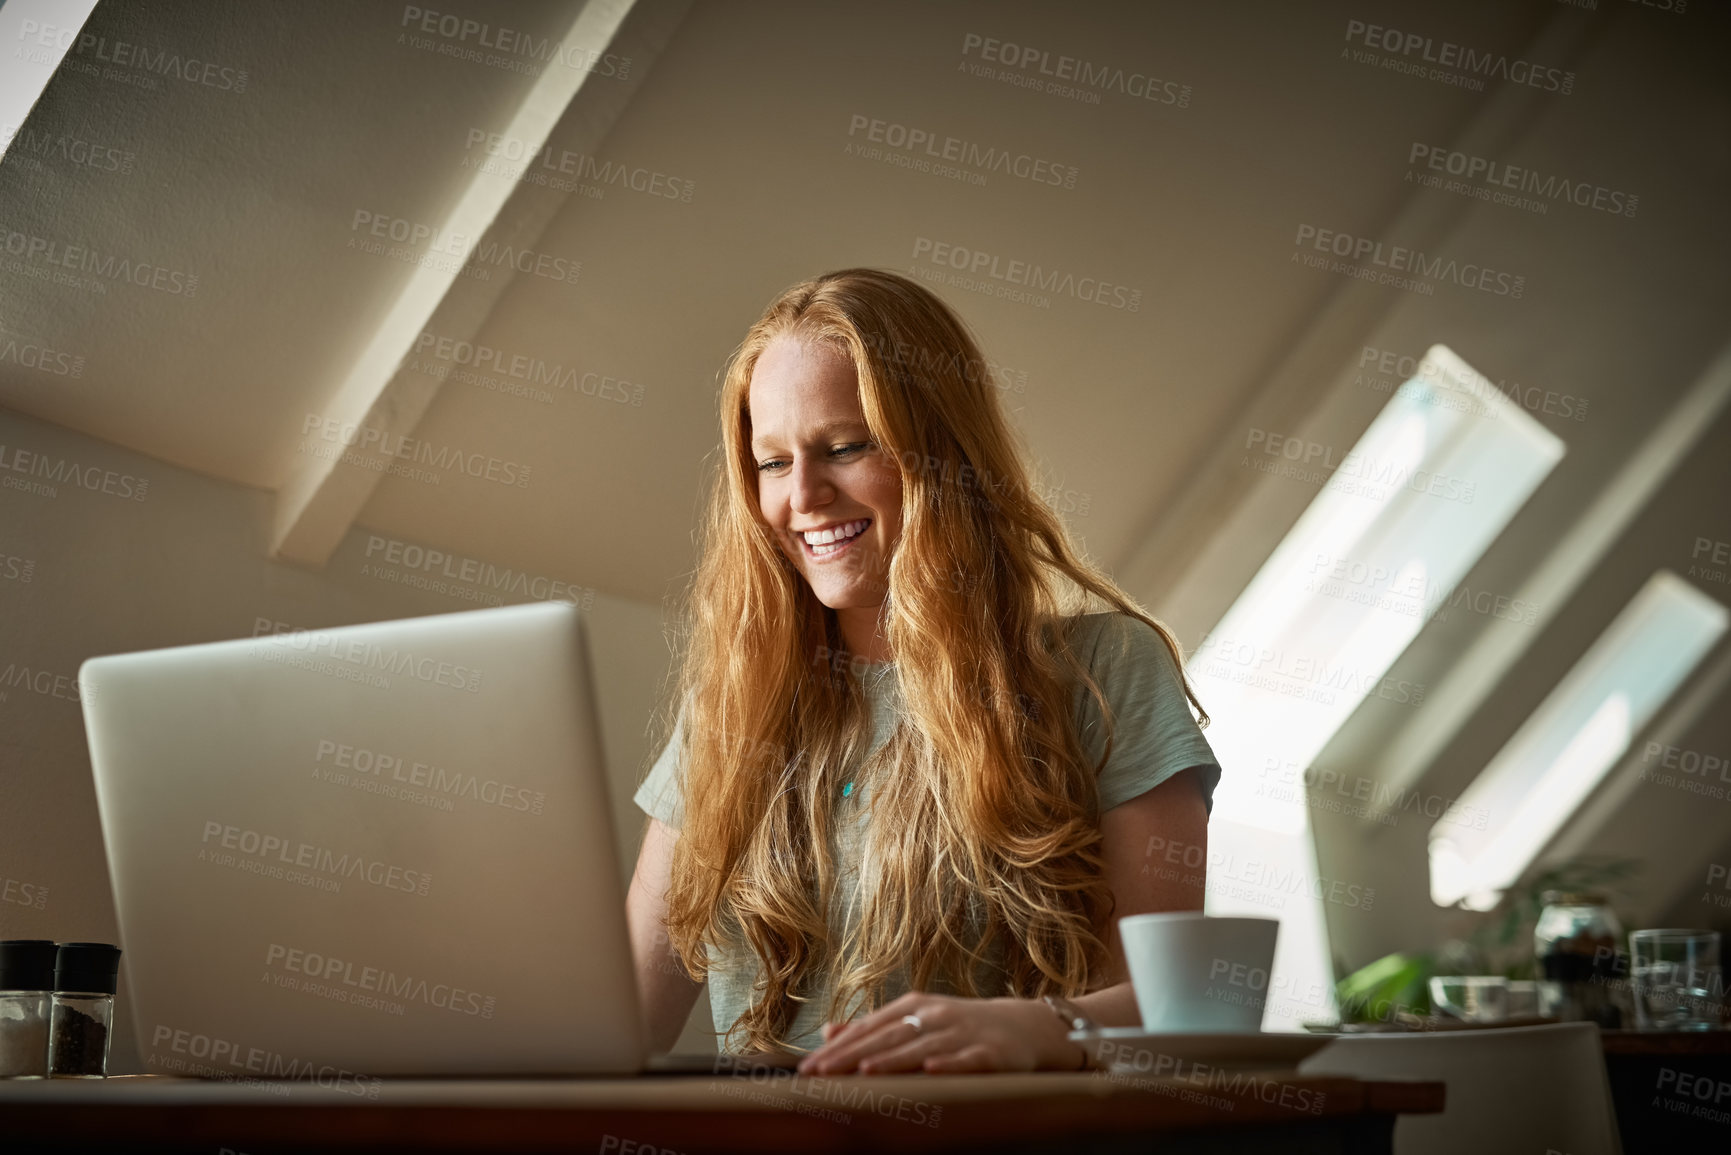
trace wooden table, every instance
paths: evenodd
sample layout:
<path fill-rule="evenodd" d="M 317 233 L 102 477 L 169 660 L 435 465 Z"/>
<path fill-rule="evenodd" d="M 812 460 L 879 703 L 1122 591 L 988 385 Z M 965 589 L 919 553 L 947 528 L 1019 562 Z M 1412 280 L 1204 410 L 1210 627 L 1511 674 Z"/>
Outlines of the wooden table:
<path fill-rule="evenodd" d="M 93 1081 L 0 1081 L 0 1146 L 7 1150 L 197 1151 L 202 1155 L 356 1151 L 551 1151 L 625 1155 L 694 1155 L 699 1152 L 1147 1151 L 1156 1137 L 1162 1152 L 1260 1151 L 1354 1153 L 1389 1152 L 1396 1114 L 1440 1112 L 1445 1090 L 1438 1082 L 1389 1082 L 1206 1068 L 1206 1077 L 1156 1079 L 1088 1073 L 806 1078 L 786 1071 L 584 1080 L 391 1080 L 323 1087 L 302 1082 L 241 1084 L 146 1076 Z"/>
<path fill-rule="evenodd" d="M 1601 1034 L 1614 1107 L 1625 1151 L 1666 1150 L 1724 1150 L 1731 1145 L 1731 1029 L 1696 1032 L 1646 1032 L 1604 1029 Z"/>

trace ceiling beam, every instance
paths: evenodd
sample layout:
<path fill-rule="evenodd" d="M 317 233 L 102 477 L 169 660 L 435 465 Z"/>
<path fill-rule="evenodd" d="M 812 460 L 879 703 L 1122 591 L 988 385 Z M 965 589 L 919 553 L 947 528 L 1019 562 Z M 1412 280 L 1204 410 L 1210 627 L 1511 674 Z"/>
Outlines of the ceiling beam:
<path fill-rule="evenodd" d="M 322 568 L 343 539 L 394 459 L 377 448 L 412 435 L 443 383 L 409 366 L 416 340 L 427 330 L 457 341 L 472 339 L 515 279 L 516 268 L 498 265 L 487 280 L 462 276 L 461 261 L 417 264 L 320 416 L 342 428 L 365 429 L 368 440 L 327 459 L 305 454 L 277 494 L 269 551 L 274 558 Z M 561 42 L 558 59 L 598 59 L 606 52 L 632 60 L 628 78 L 599 78 L 589 69 L 547 66 L 503 133 L 537 151 L 547 146 L 593 155 L 684 16 L 690 0 L 590 0 L 580 4 Z M 443 223 L 441 235 L 478 238 L 467 253 L 492 245 L 531 249 L 568 202 L 570 193 L 527 182 L 517 183 L 477 169 Z M 345 465 L 342 455 L 361 462 Z"/>
<path fill-rule="evenodd" d="M 95 0 L 0 0 L 0 44 L 6 45 L 6 66 L 0 70 L 0 133 L 0 157 L 4 156 L 16 132 L 22 127 L 95 7 Z"/>

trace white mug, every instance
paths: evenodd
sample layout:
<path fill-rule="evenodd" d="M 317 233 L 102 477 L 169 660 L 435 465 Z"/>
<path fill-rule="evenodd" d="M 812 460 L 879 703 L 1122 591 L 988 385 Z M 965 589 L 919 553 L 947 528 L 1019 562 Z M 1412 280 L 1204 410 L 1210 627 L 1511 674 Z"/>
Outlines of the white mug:
<path fill-rule="evenodd" d="M 1252 917 L 1212 917 L 1194 911 L 1131 915 L 1120 920 L 1118 925 L 1144 1030 L 1151 1033 L 1255 1032 L 1260 1029 L 1277 941 L 1278 919 Z"/>

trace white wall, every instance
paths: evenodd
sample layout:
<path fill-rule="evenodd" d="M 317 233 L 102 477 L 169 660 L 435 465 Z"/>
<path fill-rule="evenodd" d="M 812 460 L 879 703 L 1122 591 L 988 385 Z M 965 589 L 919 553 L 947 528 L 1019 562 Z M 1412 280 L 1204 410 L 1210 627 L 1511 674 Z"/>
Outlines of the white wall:
<path fill-rule="evenodd" d="M 308 628 L 457 611 L 485 604 L 382 579 L 371 566 L 389 547 L 363 527 L 354 529 L 325 570 L 317 572 L 271 561 L 264 554 L 272 497 L 261 491 L 204 477 L 53 425 L 0 408 L 0 937 L 119 942 L 76 682 L 77 667 L 88 656 L 249 636 L 265 621 Z M 629 800 L 650 759 L 650 720 L 671 660 L 659 608 L 596 594 L 590 618 L 604 745 L 612 784 L 622 887 L 634 862 L 644 819 Z M 139 1069 L 130 1019 L 122 1005 L 109 1066 L 117 1074 Z M 707 1046 L 701 1034 L 685 1039 L 682 1050 Z M 706 1003 L 692 1020 L 707 1025 Z"/>

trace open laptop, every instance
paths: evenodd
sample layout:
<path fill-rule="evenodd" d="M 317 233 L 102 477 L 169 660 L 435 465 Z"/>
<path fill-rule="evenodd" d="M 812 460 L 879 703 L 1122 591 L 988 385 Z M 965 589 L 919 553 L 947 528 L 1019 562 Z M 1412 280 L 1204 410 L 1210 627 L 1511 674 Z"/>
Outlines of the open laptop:
<path fill-rule="evenodd" d="M 584 622 L 573 605 L 539 603 L 90 659 L 78 674 L 129 984 L 140 1052 L 152 1073 L 299 1078 L 308 1068 L 333 1067 L 363 1075 L 629 1074 L 646 1069 L 646 1050 L 626 924 Z"/>

